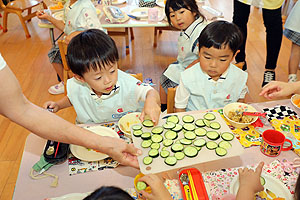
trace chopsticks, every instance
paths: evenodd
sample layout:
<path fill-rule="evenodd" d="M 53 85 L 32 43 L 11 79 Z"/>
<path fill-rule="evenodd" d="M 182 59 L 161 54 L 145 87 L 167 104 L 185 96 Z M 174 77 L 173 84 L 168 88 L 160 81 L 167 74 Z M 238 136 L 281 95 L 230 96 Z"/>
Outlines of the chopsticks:
<path fill-rule="evenodd" d="M 188 175 L 191 187 L 192 192 L 193 200 L 198 200 L 198 197 L 195 187 L 192 176 L 190 170 L 187 170 Z"/>

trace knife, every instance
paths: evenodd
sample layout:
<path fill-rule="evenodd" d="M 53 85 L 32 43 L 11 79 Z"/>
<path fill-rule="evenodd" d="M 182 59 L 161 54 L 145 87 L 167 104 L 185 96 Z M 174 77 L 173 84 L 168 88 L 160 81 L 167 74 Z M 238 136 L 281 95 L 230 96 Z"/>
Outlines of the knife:
<path fill-rule="evenodd" d="M 140 20 L 142 18 L 134 16 L 129 14 L 127 14 L 128 16 L 136 20 Z"/>

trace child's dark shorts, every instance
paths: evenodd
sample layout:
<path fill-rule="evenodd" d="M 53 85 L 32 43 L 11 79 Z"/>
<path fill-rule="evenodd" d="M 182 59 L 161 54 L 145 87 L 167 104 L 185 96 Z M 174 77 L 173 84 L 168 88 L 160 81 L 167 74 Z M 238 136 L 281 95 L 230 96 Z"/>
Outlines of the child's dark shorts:
<path fill-rule="evenodd" d="M 285 36 L 294 43 L 298 45 L 299 47 L 300 45 L 300 33 L 293 31 L 289 29 L 284 29 L 283 33 L 284 35 Z"/>
<path fill-rule="evenodd" d="M 59 49 L 60 48 L 56 45 L 55 47 L 52 47 L 48 53 L 48 55 L 50 63 L 57 63 L 62 64 L 62 61 Z"/>
<path fill-rule="evenodd" d="M 171 80 L 163 74 L 162 75 L 160 78 L 160 83 L 162 87 L 166 93 L 167 95 L 168 88 L 174 88 L 178 86 L 179 84 L 176 83 Z"/>

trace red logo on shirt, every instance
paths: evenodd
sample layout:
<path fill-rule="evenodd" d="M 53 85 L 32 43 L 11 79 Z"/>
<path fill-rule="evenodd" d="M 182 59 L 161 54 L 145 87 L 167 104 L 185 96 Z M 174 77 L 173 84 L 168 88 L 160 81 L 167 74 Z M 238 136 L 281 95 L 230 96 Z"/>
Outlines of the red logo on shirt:
<path fill-rule="evenodd" d="M 123 110 L 122 108 L 118 108 L 120 109 L 116 109 L 118 110 L 116 111 L 120 113 L 124 111 Z"/>
<path fill-rule="evenodd" d="M 184 47 L 181 47 L 181 50 L 184 51 Z"/>
<path fill-rule="evenodd" d="M 230 94 L 228 94 L 226 98 L 226 99 L 230 99 Z"/>

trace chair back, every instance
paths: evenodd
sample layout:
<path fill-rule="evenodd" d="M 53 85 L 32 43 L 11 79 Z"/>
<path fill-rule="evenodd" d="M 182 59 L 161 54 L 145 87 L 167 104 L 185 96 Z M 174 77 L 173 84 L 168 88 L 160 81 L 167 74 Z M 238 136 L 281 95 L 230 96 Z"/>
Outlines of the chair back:
<path fill-rule="evenodd" d="M 143 74 L 142 73 L 139 73 L 135 74 L 129 74 L 132 76 L 139 80 L 139 81 L 143 82 Z"/>
<path fill-rule="evenodd" d="M 67 49 L 68 45 L 64 40 L 58 40 L 58 44 L 60 53 L 61 55 L 63 67 L 63 78 L 65 90 L 64 89 L 65 96 L 67 93 L 66 87 L 67 79 L 72 76 L 69 76 L 69 73 L 71 73 L 70 69 L 68 65 L 66 57 L 67 53 Z"/>

